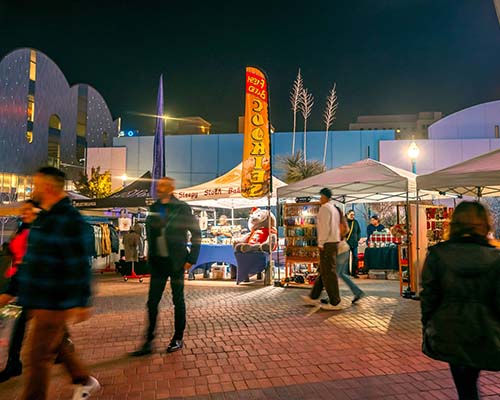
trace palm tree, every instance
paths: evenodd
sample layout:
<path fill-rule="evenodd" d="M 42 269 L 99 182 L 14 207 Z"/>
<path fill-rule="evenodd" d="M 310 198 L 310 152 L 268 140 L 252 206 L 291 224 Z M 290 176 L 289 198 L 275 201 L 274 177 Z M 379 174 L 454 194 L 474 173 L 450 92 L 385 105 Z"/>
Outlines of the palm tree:
<path fill-rule="evenodd" d="M 291 183 L 303 180 L 308 177 L 317 175 L 325 171 L 325 167 L 321 162 L 314 160 L 308 162 L 304 161 L 303 153 L 299 150 L 297 153 L 284 156 L 278 157 L 278 166 L 285 171 L 284 181 L 287 183 Z"/>

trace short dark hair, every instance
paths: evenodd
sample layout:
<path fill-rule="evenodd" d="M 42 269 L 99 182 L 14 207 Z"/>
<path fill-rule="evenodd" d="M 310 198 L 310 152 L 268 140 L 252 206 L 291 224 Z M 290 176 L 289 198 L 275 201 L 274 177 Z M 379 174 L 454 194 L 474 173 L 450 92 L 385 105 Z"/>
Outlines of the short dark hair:
<path fill-rule="evenodd" d="M 480 203 L 475 201 L 464 201 L 458 204 L 453 213 L 450 225 L 449 240 L 455 240 L 465 236 L 472 236 L 486 238 L 491 229 L 491 222 L 489 213 L 486 207 Z"/>
<path fill-rule="evenodd" d="M 54 167 L 48 166 L 44 166 L 46 167 L 42 167 L 37 170 L 37 174 L 40 174 L 51 178 L 62 188 L 64 188 L 64 185 L 66 177 L 65 173 L 59 169 Z"/>
<path fill-rule="evenodd" d="M 379 216 L 375 214 L 373 215 L 369 218 L 374 219 L 378 221 L 379 221 Z"/>
<path fill-rule="evenodd" d="M 332 191 L 328 188 L 322 188 L 319 193 L 322 195 L 323 195 L 329 199 L 332 197 Z"/>

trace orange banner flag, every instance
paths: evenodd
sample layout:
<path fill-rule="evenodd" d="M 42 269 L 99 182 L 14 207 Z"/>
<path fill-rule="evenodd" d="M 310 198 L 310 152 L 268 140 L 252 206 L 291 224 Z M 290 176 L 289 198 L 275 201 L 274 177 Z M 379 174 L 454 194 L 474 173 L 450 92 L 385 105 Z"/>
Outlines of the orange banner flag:
<path fill-rule="evenodd" d="M 267 195 L 271 190 L 271 162 L 269 118 L 269 96 L 267 79 L 264 73 L 259 69 L 252 67 L 246 67 L 246 86 L 245 105 L 244 128 L 243 161 L 241 184 L 241 193 L 243 197 L 250 198 L 260 198 Z"/>

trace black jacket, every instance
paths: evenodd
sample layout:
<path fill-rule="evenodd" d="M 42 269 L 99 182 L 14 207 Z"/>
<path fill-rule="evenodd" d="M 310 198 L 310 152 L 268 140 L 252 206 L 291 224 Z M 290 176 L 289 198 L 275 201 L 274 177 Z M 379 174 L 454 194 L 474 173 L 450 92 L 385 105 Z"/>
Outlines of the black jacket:
<path fill-rule="evenodd" d="M 198 222 L 191 210 L 190 206 L 186 203 L 172 196 L 169 203 L 167 203 L 167 214 L 166 218 L 162 218 L 159 211 L 160 207 L 159 201 L 155 202 L 150 208 L 150 212 L 146 220 L 146 225 L 148 244 L 148 257 L 150 259 L 156 255 L 156 238 L 161 235 L 161 231 L 164 227 L 169 257 L 172 258 L 175 268 L 182 268 L 186 261 L 194 265 L 198 258 L 201 242 L 201 234 Z M 187 244 L 188 230 L 191 234 L 191 249 L 188 253 Z"/>
<path fill-rule="evenodd" d="M 351 220 L 347 218 L 347 222 L 349 227 L 349 231 L 346 238 L 348 244 L 349 244 L 350 248 L 357 248 L 361 235 L 361 231 L 360 226 L 357 220 Z"/>
<path fill-rule="evenodd" d="M 423 268 L 421 302 L 423 333 L 423 352 L 431 358 L 458 365 L 496 371 L 500 370 L 500 251 L 478 239 L 467 238 L 460 241 L 446 241 L 430 248 Z"/>

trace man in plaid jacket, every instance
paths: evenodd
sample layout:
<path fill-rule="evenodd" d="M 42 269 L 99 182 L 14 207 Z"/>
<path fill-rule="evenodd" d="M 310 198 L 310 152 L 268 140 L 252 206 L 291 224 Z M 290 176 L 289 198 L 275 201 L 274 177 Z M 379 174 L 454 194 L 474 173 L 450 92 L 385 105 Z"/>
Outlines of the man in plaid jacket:
<path fill-rule="evenodd" d="M 89 375 L 87 369 L 78 358 L 69 342 L 64 339 L 68 323 L 83 321 L 89 317 L 89 303 L 91 292 L 91 275 L 90 266 L 91 244 L 90 226 L 84 221 L 82 216 L 72 205 L 64 190 L 65 173 L 53 167 L 43 167 L 34 175 L 32 199 L 37 202 L 42 210 L 32 225 L 28 240 L 28 248 L 17 274 L 4 295 L 0 296 L 0 307 L 17 296 L 19 304 L 27 309 L 33 331 L 29 345 L 30 364 L 23 399 L 47 399 L 50 369 L 57 355 L 70 373 L 73 381 L 76 386 L 73 399 L 86 399 L 94 392 L 100 388 L 98 381 Z"/>

